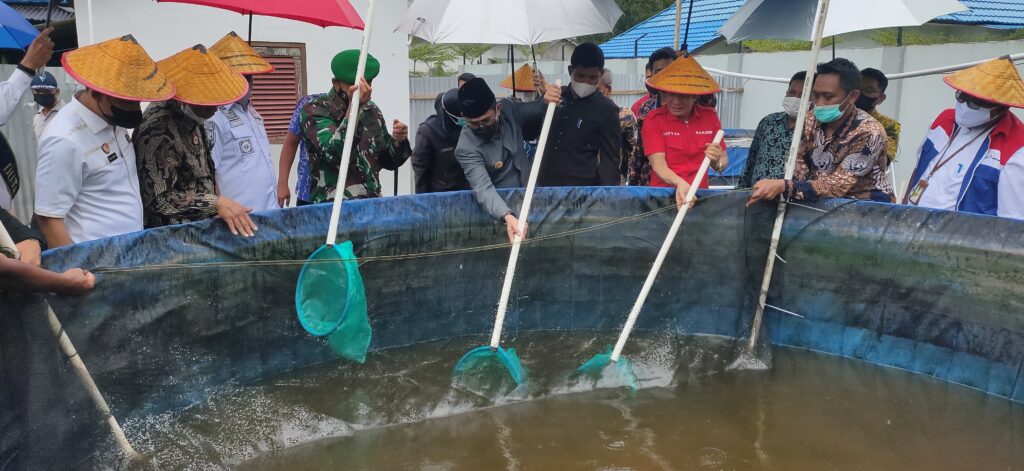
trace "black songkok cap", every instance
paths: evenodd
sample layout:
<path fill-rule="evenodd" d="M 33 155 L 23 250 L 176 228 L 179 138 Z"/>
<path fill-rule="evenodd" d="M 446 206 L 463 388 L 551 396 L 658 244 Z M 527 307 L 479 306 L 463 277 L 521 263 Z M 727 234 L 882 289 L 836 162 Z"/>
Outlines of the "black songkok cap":
<path fill-rule="evenodd" d="M 472 119 L 477 118 L 483 115 L 495 105 L 495 96 L 485 81 L 481 78 L 474 78 L 462 86 L 458 91 L 458 99 L 464 117 Z"/>

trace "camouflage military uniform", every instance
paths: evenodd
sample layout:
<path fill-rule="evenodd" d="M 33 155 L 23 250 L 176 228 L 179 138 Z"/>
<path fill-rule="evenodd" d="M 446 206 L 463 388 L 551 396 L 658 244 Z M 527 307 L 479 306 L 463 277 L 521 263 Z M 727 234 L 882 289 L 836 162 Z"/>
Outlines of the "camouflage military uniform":
<path fill-rule="evenodd" d="M 347 93 L 332 91 L 327 94 L 309 101 L 301 111 L 301 137 L 307 148 L 310 167 L 310 201 L 316 203 L 334 200 L 337 189 L 339 169 L 348 119 L 347 115 L 349 98 Z M 381 186 L 379 180 L 380 169 L 397 170 L 410 156 L 412 151 L 408 139 L 396 144 L 388 131 L 381 110 L 370 100 L 361 109 L 355 131 L 355 145 L 351 154 L 344 195 L 346 199 L 377 197 L 381 196 Z"/>
<path fill-rule="evenodd" d="M 170 100 L 150 105 L 146 110 L 143 122 L 135 131 L 133 139 L 139 175 L 140 191 L 144 212 L 144 225 L 148 228 L 184 223 L 211 218 L 217 215 L 217 204 L 218 200 L 214 166 L 211 154 L 211 148 L 203 127 L 183 113 L 179 102 Z"/>

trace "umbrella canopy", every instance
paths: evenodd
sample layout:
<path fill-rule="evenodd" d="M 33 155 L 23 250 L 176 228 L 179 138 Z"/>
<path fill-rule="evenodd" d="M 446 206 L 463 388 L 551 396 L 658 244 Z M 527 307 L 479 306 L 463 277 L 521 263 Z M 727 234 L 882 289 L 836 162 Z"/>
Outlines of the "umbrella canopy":
<path fill-rule="evenodd" d="M 33 26 L 22 16 L 5 3 L 0 2 L 0 48 L 7 49 L 25 49 L 39 34 L 38 30 Z"/>
<path fill-rule="evenodd" d="M 857 31 L 891 27 L 919 26 L 937 17 L 969 9 L 956 0 L 831 0 L 822 36 L 827 37 Z M 779 39 L 812 40 L 812 29 L 818 0 L 749 0 L 717 31 L 731 43 L 751 39 Z"/>
<path fill-rule="evenodd" d="M 289 19 L 312 24 L 323 27 L 332 26 L 338 26 L 362 30 L 365 26 L 363 21 L 348 0 L 156 0 L 160 2 L 167 2 L 191 4 L 218 8 L 232 11 L 247 15 L 268 16 Z"/>
<path fill-rule="evenodd" d="M 609 32 L 623 13 L 613 0 L 501 0 L 416 0 L 409 8 L 395 30 L 418 37 L 432 43 L 460 44 L 467 43 L 533 45 L 567 38 Z"/>

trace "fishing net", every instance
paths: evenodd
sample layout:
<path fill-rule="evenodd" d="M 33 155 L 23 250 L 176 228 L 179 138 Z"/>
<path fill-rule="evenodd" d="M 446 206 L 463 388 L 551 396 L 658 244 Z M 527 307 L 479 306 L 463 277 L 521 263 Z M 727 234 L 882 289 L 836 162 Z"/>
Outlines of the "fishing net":
<path fill-rule="evenodd" d="M 454 369 L 452 383 L 454 387 L 472 392 L 487 397 L 493 397 L 509 394 L 525 384 L 527 377 L 527 373 L 517 353 L 515 348 L 508 348 L 484 346 L 479 346 L 468 352 L 458 361 Z"/>
<path fill-rule="evenodd" d="M 639 388 L 640 384 L 632 363 L 626 356 L 621 355 L 615 363 L 611 361 L 613 347 L 609 345 L 605 352 L 595 355 L 578 368 L 577 372 L 593 381 L 595 387 L 600 388 L 627 387 L 635 391 Z"/>
<path fill-rule="evenodd" d="M 326 338 L 332 350 L 340 356 L 360 363 L 364 362 L 372 333 L 368 320 L 365 292 L 351 240 L 334 246 L 322 246 L 312 254 L 301 271 L 297 282 L 295 299 L 298 318 L 304 329 L 312 335 Z"/>

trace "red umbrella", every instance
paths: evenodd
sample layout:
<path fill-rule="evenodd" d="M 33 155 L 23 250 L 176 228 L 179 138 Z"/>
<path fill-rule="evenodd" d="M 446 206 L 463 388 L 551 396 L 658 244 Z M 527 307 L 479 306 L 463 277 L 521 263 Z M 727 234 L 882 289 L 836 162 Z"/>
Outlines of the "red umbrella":
<path fill-rule="evenodd" d="M 160 2 L 169 2 L 199 5 L 223 9 L 236 12 L 250 16 L 250 40 L 251 38 L 252 15 L 257 15 L 284 18 L 309 23 L 323 27 L 332 26 L 338 26 L 361 30 L 365 28 L 365 24 L 348 0 L 156 0 Z"/>

